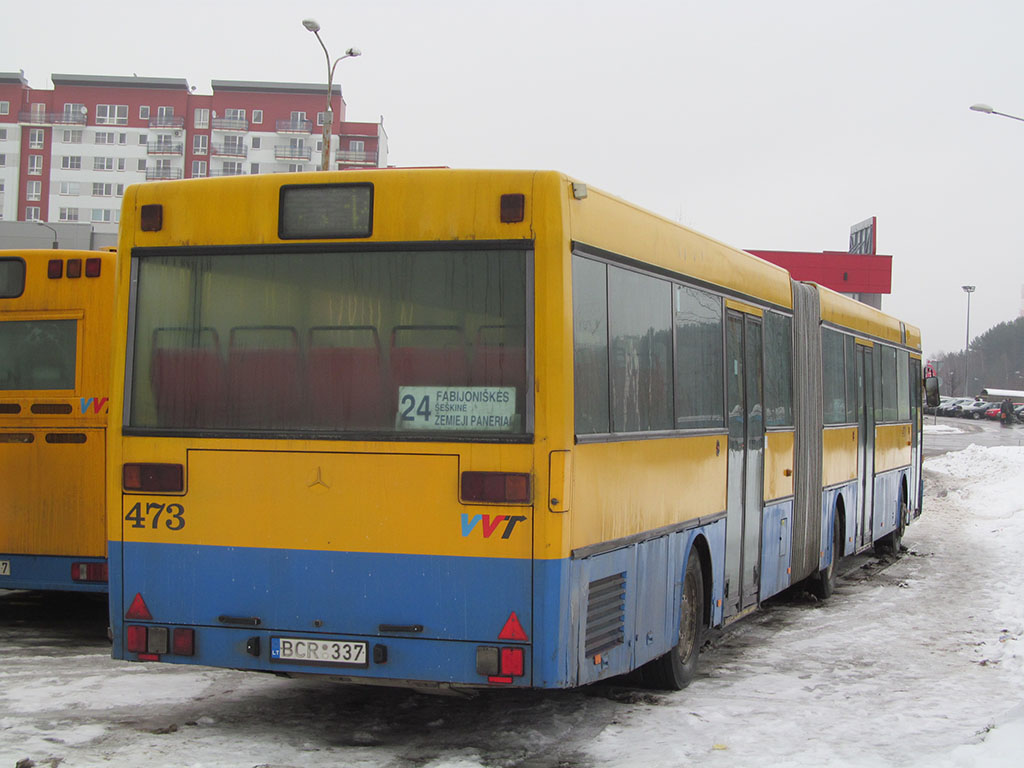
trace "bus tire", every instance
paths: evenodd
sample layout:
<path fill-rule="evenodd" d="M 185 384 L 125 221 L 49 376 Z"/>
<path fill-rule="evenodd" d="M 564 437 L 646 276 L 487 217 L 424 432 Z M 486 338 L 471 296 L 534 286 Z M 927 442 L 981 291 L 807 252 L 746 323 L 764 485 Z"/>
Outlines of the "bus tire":
<path fill-rule="evenodd" d="M 683 581 L 678 640 L 673 648 L 666 654 L 647 663 L 642 669 L 642 676 L 645 683 L 651 687 L 670 690 L 680 690 L 688 686 L 696 676 L 698 657 L 703 644 L 705 603 L 704 582 L 699 553 L 695 548 L 690 551 Z"/>
<path fill-rule="evenodd" d="M 833 528 L 833 553 L 829 565 L 819 571 L 816 575 L 812 576 L 809 585 L 811 592 L 820 599 L 828 599 L 834 593 L 837 567 L 843 547 L 843 520 L 837 516 Z"/>
<path fill-rule="evenodd" d="M 899 522 L 897 528 L 890 533 L 882 537 L 875 542 L 874 549 L 877 555 L 891 554 L 895 557 L 899 556 L 901 548 L 903 535 L 904 535 L 909 515 L 908 505 L 905 497 L 901 497 L 899 517 Z"/>

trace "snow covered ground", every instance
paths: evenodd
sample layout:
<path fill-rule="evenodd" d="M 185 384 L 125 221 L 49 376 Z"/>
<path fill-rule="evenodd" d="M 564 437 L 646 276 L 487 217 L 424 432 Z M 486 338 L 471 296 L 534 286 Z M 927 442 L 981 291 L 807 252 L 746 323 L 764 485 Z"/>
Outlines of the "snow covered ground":
<path fill-rule="evenodd" d="M 925 515 L 911 526 L 904 541 L 908 550 L 896 562 L 863 556 L 851 559 L 832 599 L 818 603 L 806 594 L 787 595 L 716 639 L 701 657 L 702 676 L 686 691 L 669 694 L 618 684 L 565 692 L 489 692 L 471 700 L 384 689 L 348 688 L 322 680 L 292 680 L 230 671 L 114 662 L 108 658 L 102 605 L 71 598 L 0 592 L 0 768 L 13 768 L 19 760 L 66 768 L 121 766 L 217 768 L 337 766 L 453 768 L 627 766 L 903 766 L 937 768 L 1021 765 L 1024 743 L 1024 447 L 971 447 L 927 460 Z"/>

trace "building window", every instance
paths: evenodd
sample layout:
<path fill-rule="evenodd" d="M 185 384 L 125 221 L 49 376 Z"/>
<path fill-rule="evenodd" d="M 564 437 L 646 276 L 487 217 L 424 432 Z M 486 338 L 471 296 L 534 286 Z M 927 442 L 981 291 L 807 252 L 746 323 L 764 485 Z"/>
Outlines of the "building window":
<path fill-rule="evenodd" d="M 36 221 L 40 220 L 41 207 L 36 206 L 28 206 L 25 210 L 25 221 Z"/>
<path fill-rule="evenodd" d="M 193 139 L 193 153 L 197 155 L 204 155 L 208 154 L 208 148 L 209 136 L 202 134 L 196 134 Z"/>
<path fill-rule="evenodd" d="M 143 146 L 148 144 L 148 134 L 139 134 L 138 141 L 139 145 Z"/>
<path fill-rule="evenodd" d="M 0 140 L 6 140 L 7 138 L 7 129 L 5 128 L 0 128 Z"/>
<path fill-rule="evenodd" d="M 288 171 L 291 172 L 305 172 L 305 166 L 302 164 L 289 164 Z"/>
<path fill-rule="evenodd" d="M 80 194 L 80 182 L 60 182 L 59 189 L 59 194 L 66 196 L 76 196 Z"/>
<path fill-rule="evenodd" d="M 92 195 L 102 197 L 123 196 L 124 184 L 102 183 L 92 183 Z"/>
<path fill-rule="evenodd" d="M 149 120 L 150 116 L 150 106 L 140 106 L 139 111 L 139 118 L 142 120 Z"/>
<path fill-rule="evenodd" d="M 84 118 L 86 111 L 84 104 L 78 103 L 65 103 L 63 106 L 62 118 L 67 122 L 84 122 Z"/>
<path fill-rule="evenodd" d="M 201 109 L 197 108 L 194 113 L 194 127 L 204 129 L 209 127 L 210 111 L 209 109 Z"/>
<path fill-rule="evenodd" d="M 128 119 L 128 105 L 113 105 L 99 104 L 96 108 L 96 125 L 127 125 Z"/>
<path fill-rule="evenodd" d="M 59 208 L 59 217 L 60 221 L 69 222 L 77 222 L 79 219 L 79 208 Z"/>
<path fill-rule="evenodd" d="M 82 166 L 82 160 L 81 156 L 62 156 L 61 161 L 61 168 L 65 170 L 80 170 Z"/>
<path fill-rule="evenodd" d="M 252 137 L 252 149 L 261 149 L 261 137 Z"/>
<path fill-rule="evenodd" d="M 207 173 L 207 161 L 192 160 L 192 165 L 191 176 L 194 178 L 199 178 L 206 177 Z"/>
<path fill-rule="evenodd" d="M 41 181 L 28 181 L 26 185 L 26 200 L 31 201 L 41 201 Z"/>
<path fill-rule="evenodd" d="M 0 115 L 9 115 L 9 101 L 0 101 Z"/>
<path fill-rule="evenodd" d="M 147 168 L 147 162 L 144 158 L 138 160 L 137 170 L 141 172 L 145 172 Z"/>
<path fill-rule="evenodd" d="M 95 144 L 115 144 L 115 136 L 114 132 L 108 132 L 98 131 L 95 136 Z"/>
<path fill-rule="evenodd" d="M 259 163 L 250 163 L 250 175 L 259 175 Z"/>
<path fill-rule="evenodd" d="M 34 175 L 39 175 L 42 173 L 43 159 L 42 155 L 30 155 L 29 158 L 28 169 L 28 173 Z"/>
<path fill-rule="evenodd" d="M 117 158 L 117 170 L 122 171 L 126 170 L 126 158 Z"/>
<path fill-rule="evenodd" d="M 242 121 L 246 119 L 246 109 L 235 109 L 229 108 L 225 110 L 225 119 L 229 120 Z"/>
<path fill-rule="evenodd" d="M 365 148 L 365 144 L 363 140 L 350 140 L 349 143 L 349 151 L 363 153 Z"/>
<path fill-rule="evenodd" d="M 81 144 L 83 139 L 83 131 L 79 129 L 68 129 L 63 131 L 63 143 Z"/>
<path fill-rule="evenodd" d="M 118 143 L 121 145 L 127 145 L 127 133 L 119 133 L 118 136 Z"/>
<path fill-rule="evenodd" d="M 6 155 L 2 153 L 0 153 L 0 167 L 4 167 L 6 164 Z"/>
<path fill-rule="evenodd" d="M 242 163 L 235 161 L 225 161 L 223 165 L 223 175 L 227 176 L 236 175 L 242 175 L 244 172 Z"/>
<path fill-rule="evenodd" d="M 114 158 L 110 157 L 95 157 L 93 170 L 98 171 L 110 171 L 114 170 Z"/>
<path fill-rule="evenodd" d="M 255 124 L 262 124 L 263 120 L 263 109 L 254 109 L 252 113 L 252 122 Z"/>
<path fill-rule="evenodd" d="M 93 208 L 91 212 L 91 221 L 98 223 L 116 223 L 119 219 L 119 210 L 111 209 Z"/>
<path fill-rule="evenodd" d="M 45 133 L 43 129 L 30 129 L 29 136 L 29 145 L 30 149 L 43 149 L 45 142 Z"/>

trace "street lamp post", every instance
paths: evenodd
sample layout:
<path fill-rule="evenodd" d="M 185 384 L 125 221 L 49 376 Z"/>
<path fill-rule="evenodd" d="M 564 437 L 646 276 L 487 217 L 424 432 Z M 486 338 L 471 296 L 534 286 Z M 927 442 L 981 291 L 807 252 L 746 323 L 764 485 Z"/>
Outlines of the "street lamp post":
<path fill-rule="evenodd" d="M 992 107 L 983 103 L 971 105 L 970 110 L 988 114 L 990 114 L 1007 117 L 1012 119 L 1024 122 L 1024 118 L 997 111 Z"/>
<path fill-rule="evenodd" d="M 59 249 L 58 240 L 58 235 L 56 229 L 51 226 L 40 220 L 36 220 L 35 223 L 39 226 L 44 227 L 48 229 L 53 233 L 52 249 Z"/>
<path fill-rule="evenodd" d="M 319 35 L 320 26 L 315 19 L 304 19 L 302 23 L 304 27 L 315 35 L 325 54 L 327 65 L 327 103 L 323 128 L 323 143 L 321 163 L 321 170 L 325 171 L 329 169 L 330 139 L 333 120 L 332 99 L 332 89 L 334 69 L 340 61 L 347 58 L 361 56 L 361 51 L 356 48 L 349 48 L 345 53 L 332 62 L 328 50 Z"/>
<path fill-rule="evenodd" d="M 964 396 L 968 396 L 969 386 L 969 378 L 968 380 L 969 368 L 970 316 L 970 303 L 971 295 L 977 287 L 973 285 L 965 285 L 961 288 L 967 295 L 967 317 L 966 328 L 965 361 Z"/>

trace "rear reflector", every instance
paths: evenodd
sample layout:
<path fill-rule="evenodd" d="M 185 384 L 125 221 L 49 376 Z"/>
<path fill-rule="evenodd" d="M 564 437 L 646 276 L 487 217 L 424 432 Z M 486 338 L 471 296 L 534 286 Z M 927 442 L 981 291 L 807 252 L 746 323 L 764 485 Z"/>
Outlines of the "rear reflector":
<path fill-rule="evenodd" d="M 133 463 L 125 463 L 123 467 L 123 488 L 127 491 L 160 492 L 179 492 L 183 490 L 183 466 L 179 464 Z"/>
<path fill-rule="evenodd" d="M 139 653 L 145 653 L 147 649 L 148 635 L 146 627 L 129 625 L 125 627 L 126 650 L 130 652 Z"/>
<path fill-rule="evenodd" d="M 67 262 L 66 274 L 68 278 L 80 278 L 82 274 L 82 259 L 69 259 Z"/>
<path fill-rule="evenodd" d="M 101 259 L 97 258 L 88 258 L 85 263 L 85 276 L 91 278 L 100 276 L 101 272 Z"/>
<path fill-rule="evenodd" d="M 126 619 L 145 620 L 152 620 L 152 616 L 145 602 L 140 593 L 137 593 L 131 603 L 125 615 Z"/>
<path fill-rule="evenodd" d="M 484 472 L 467 471 L 461 474 L 461 500 L 471 502 L 498 503 L 528 503 L 530 499 L 530 475 L 526 473 Z"/>
<path fill-rule="evenodd" d="M 528 638 L 515 612 L 512 612 L 499 634 L 497 639 L 526 642 Z"/>
<path fill-rule="evenodd" d="M 107 563 L 85 562 L 73 562 L 71 569 L 71 577 L 73 581 L 80 582 L 108 582 L 108 568 Z"/>

